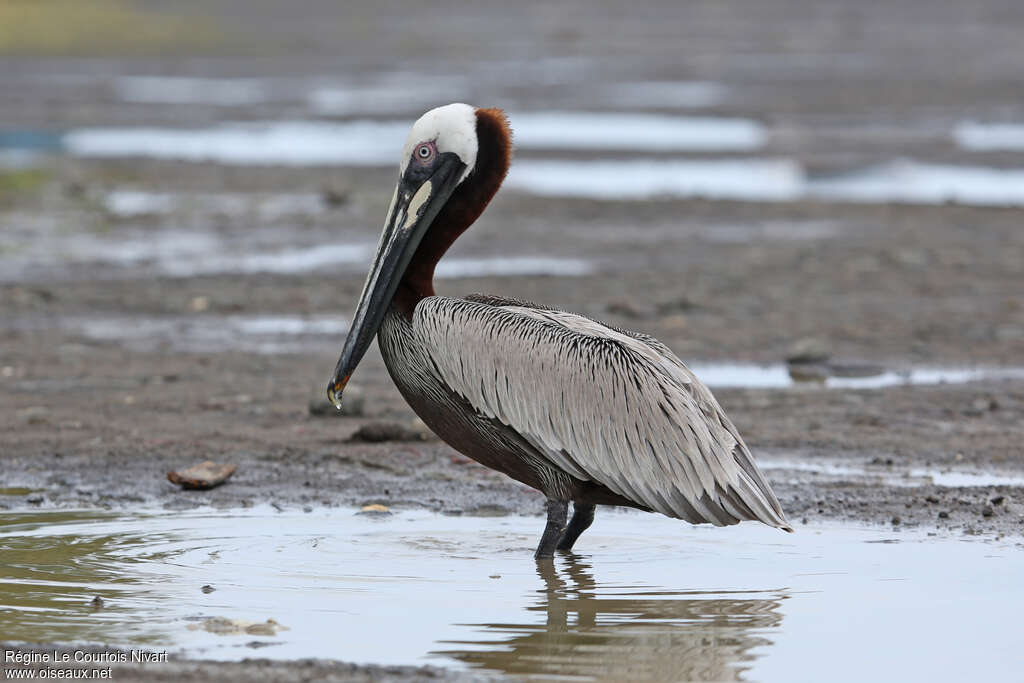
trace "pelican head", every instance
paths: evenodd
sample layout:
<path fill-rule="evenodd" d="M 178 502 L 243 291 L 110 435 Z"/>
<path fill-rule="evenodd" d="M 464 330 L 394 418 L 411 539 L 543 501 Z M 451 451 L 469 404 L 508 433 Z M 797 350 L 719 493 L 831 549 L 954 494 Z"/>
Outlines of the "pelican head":
<path fill-rule="evenodd" d="M 342 391 L 369 346 L 403 280 L 416 298 L 432 294 L 433 266 L 454 239 L 473 222 L 496 191 L 508 168 L 509 135 L 503 112 L 491 109 L 478 109 L 466 104 L 454 103 L 428 111 L 414 123 L 403 148 L 398 180 L 371 268 L 361 293 L 343 349 L 328 388 L 328 398 L 340 409 Z M 477 166 L 480 155 L 488 160 L 488 173 L 481 173 Z M 500 148 L 496 161 L 493 149 Z M 485 139 L 482 151 L 481 130 Z M 423 241 L 429 232 L 431 239 Z"/>

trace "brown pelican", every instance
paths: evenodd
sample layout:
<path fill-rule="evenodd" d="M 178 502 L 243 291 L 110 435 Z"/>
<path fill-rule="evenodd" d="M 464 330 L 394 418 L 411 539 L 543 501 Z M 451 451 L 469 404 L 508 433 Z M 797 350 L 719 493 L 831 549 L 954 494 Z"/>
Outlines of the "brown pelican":
<path fill-rule="evenodd" d="M 579 315 L 515 299 L 481 295 L 453 298 L 435 295 L 432 281 L 436 264 L 456 239 L 479 217 L 503 181 L 510 164 L 511 134 L 503 111 L 453 103 L 427 112 L 414 124 L 403 149 L 398 180 L 374 259 L 327 393 L 337 407 L 343 390 L 375 335 L 390 376 L 411 407 L 438 436 L 464 455 L 541 491 L 546 497 L 547 522 L 535 557 L 550 558 L 556 549 L 568 551 L 592 522 L 596 504 L 628 506 L 689 521 L 724 526 L 752 519 L 791 532 L 779 503 L 740 436 L 711 393 L 667 347 L 648 335 L 613 328 Z M 574 507 L 572 519 L 566 524 L 569 501 Z"/>

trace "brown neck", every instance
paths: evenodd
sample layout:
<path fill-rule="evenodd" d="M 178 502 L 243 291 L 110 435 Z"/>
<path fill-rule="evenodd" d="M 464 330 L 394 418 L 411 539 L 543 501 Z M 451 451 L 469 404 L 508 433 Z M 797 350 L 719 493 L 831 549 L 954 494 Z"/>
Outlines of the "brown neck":
<path fill-rule="evenodd" d="M 437 263 L 455 241 L 481 214 L 499 188 L 509 168 L 511 150 L 509 129 L 504 113 L 499 109 L 477 109 L 477 128 L 478 148 L 474 170 L 455 190 L 424 236 L 405 273 L 394 298 L 394 305 L 410 320 L 415 306 L 422 298 L 434 295 L 433 278 Z"/>

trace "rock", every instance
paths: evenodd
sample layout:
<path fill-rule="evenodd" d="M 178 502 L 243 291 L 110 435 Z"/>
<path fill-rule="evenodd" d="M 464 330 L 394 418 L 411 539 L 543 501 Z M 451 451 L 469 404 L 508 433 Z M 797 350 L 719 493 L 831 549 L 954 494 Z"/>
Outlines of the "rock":
<path fill-rule="evenodd" d="M 99 596 L 95 596 L 89 603 L 94 609 L 102 609 L 105 605 L 105 601 Z"/>
<path fill-rule="evenodd" d="M 901 524 L 901 518 L 897 516 L 893 516 L 891 520 L 891 525 L 896 526 Z"/>
<path fill-rule="evenodd" d="M 311 394 L 308 405 L 308 414 L 319 417 L 359 417 L 364 415 L 365 403 L 365 392 L 357 385 L 350 385 L 345 388 L 343 395 L 341 409 L 337 408 L 327 399 L 325 384 L 317 384 Z"/>
<path fill-rule="evenodd" d="M 806 337 L 795 341 L 791 345 L 786 360 L 790 364 L 803 364 L 822 363 L 828 360 L 831 356 L 831 351 L 826 342 L 820 338 Z"/>
<path fill-rule="evenodd" d="M 948 511 L 940 511 L 938 514 L 938 518 L 943 519 L 948 519 L 949 515 Z"/>
<path fill-rule="evenodd" d="M 984 505 L 982 508 L 981 513 L 983 517 L 990 517 L 994 515 L 994 510 L 992 506 L 988 505 Z"/>
<path fill-rule="evenodd" d="M 1005 501 L 1005 497 L 1002 495 L 998 495 L 990 499 L 992 505 L 998 506 L 1002 505 Z"/>
<path fill-rule="evenodd" d="M 204 594 L 208 594 L 214 592 L 216 589 L 212 586 L 208 584 L 201 586 L 201 590 Z"/>
<path fill-rule="evenodd" d="M 393 441 L 424 441 L 428 436 L 417 428 L 399 423 L 386 421 L 378 421 L 364 424 L 350 437 L 349 441 L 375 443 Z"/>
<path fill-rule="evenodd" d="M 237 470 L 237 464 L 215 463 L 209 460 L 181 471 L 169 471 L 166 478 L 171 482 L 179 485 L 186 489 L 201 490 L 213 488 L 223 483 Z"/>

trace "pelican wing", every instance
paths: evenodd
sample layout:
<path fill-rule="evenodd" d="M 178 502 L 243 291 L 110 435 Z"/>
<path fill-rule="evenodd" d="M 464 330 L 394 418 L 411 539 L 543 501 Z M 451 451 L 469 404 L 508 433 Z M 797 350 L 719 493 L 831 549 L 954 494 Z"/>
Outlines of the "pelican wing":
<path fill-rule="evenodd" d="M 708 389 L 665 346 L 652 337 L 616 330 L 579 315 L 524 304 L 495 305 L 496 299 L 475 301 L 430 296 L 416 306 L 412 325 L 432 363 L 438 378 L 468 401 L 480 414 L 505 424 L 526 439 L 551 465 L 578 479 L 594 481 L 638 504 L 672 517 L 722 526 L 750 518 L 788 530 L 782 509 L 738 433 Z"/>

